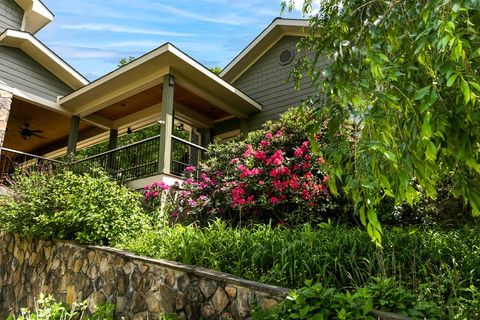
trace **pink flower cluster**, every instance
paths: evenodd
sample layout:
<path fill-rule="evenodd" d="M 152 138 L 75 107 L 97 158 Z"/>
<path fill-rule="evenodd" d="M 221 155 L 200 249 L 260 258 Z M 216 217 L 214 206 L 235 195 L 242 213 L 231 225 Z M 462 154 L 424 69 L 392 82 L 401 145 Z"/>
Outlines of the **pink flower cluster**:
<path fill-rule="evenodd" d="M 144 190 L 143 194 L 145 198 L 146 201 L 150 200 L 154 200 L 158 198 L 162 193 L 163 192 L 168 191 L 171 187 L 164 182 L 155 182 L 151 185 L 144 186 Z"/>
<path fill-rule="evenodd" d="M 305 141 L 299 146 L 294 149 L 293 158 L 285 158 L 286 151 L 279 148 L 272 148 L 273 141 L 282 137 L 283 131 L 279 130 L 274 134 L 268 131 L 256 150 L 251 144 L 247 144 L 241 158 L 234 158 L 230 163 L 235 165 L 239 173 L 238 180 L 231 192 L 231 207 L 256 206 L 275 206 L 288 202 L 297 202 L 304 201 L 309 206 L 314 206 L 317 201 L 322 201 L 327 193 L 326 183 L 328 180 L 318 167 L 324 163 L 323 158 L 317 158 L 317 162 L 312 162 L 313 156 L 310 150 L 310 141 Z"/>
<path fill-rule="evenodd" d="M 228 162 L 216 165 L 214 170 L 204 166 L 198 173 L 195 167 L 187 167 L 185 171 L 186 179 L 184 183 L 172 186 L 171 190 L 175 192 L 175 208 L 172 214 L 174 220 L 189 223 L 208 220 L 217 217 L 229 219 L 235 216 L 248 216 L 253 219 L 259 215 L 272 214 L 271 218 L 275 218 L 278 223 L 285 223 L 284 214 L 289 210 L 302 210 L 319 205 L 324 205 L 328 196 L 328 178 L 322 171 L 324 160 L 313 155 L 310 149 L 310 141 L 303 141 L 297 144 L 293 143 L 284 130 L 277 130 L 272 132 L 266 132 L 263 138 L 254 143 L 246 144 L 244 148 L 237 151 L 233 157 Z M 169 189 L 159 185 L 145 189 L 145 199 L 156 199 L 161 191 Z"/>

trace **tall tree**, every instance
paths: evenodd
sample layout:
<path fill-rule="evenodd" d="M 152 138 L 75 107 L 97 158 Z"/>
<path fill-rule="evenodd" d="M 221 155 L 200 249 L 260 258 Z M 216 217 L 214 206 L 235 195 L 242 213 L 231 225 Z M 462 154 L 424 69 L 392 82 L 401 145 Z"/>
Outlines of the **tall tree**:
<path fill-rule="evenodd" d="M 453 195 L 464 197 L 471 206 L 473 214 L 478 216 L 480 205 L 480 172 L 479 157 L 480 135 L 480 4 L 478 0 L 348 0 L 321 0 L 319 11 L 313 12 L 313 0 L 304 0 L 302 12 L 310 17 L 308 36 L 300 42 L 299 48 L 316 52 L 315 58 L 304 58 L 293 71 L 297 79 L 306 73 L 318 87 L 319 95 L 326 95 L 326 103 L 319 111 L 319 118 L 328 120 L 328 141 L 319 149 L 331 165 L 331 185 L 333 192 L 340 183 L 346 193 L 354 200 L 357 212 L 372 238 L 380 244 L 382 230 L 377 218 L 376 207 L 383 197 L 394 197 L 397 203 L 404 201 L 412 204 L 422 191 L 431 198 L 436 198 L 436 185 L 447 175 L 451 177 Z M 341 146 L 346 143 L 338 139 L 337 130 L 353 121 L 359 132 L 352 146 L 353 156 Z M 322 69 L 317 68 L 319 59 L 326 57 L 330 63 Z M 282 6 L 292 8 L 295 1 L 285 1 Z"/>

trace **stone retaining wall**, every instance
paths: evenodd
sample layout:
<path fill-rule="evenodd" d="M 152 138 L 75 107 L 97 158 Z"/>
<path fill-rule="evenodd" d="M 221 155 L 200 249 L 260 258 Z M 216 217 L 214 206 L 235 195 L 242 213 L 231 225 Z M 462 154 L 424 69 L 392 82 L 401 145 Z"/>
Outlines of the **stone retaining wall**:
<path fill-rule="evenodd" d="M 96 305 L 108 302 L 115 304 L 115 318 L 136 319 L 157 319 L 160 314 L 178 313 L 184 319 L 247 319 L 254 303 L 267 308 L 286 298 L 287 289 L 244 280 L 231 275 L 201 268 L 177 263 L 140 257 L 115 249 L 103 247 L 84 247 L 68 242 L 29 240 L 10 234 L 0 234 L 0 319 L 5 319 L 9 313 L 16 313 L 22 307 L 33 307 L 35 298 L 41 293 L 52 293 L 58 301 L 70 302 L 87 300 L 89 310 L 93 313 Z"/>
<path fill-rule="evenodd" d="M 11 105 L 13 95 L 11 93 L 4 91 L 0 89 L 0 149 L 3 145 L 6 131 Z M 1 153 L 1 148 L 0 151 Z"/>

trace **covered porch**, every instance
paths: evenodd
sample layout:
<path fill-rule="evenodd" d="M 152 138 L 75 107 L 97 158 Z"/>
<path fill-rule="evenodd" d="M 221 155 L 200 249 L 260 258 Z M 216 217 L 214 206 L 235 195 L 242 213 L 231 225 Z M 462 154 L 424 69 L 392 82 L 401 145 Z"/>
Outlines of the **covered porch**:
<path fill-rule="evenodd" d="M 242 124 L 250 114 L 262 110 L 260 105 L 173 46 L 168 43 L 153 51 L 58 100 L 53 109 L 33 105 L 15 97 L 2 154 L 2 159 L 12 159 L 31 158 L 41 156 L 43 161 L 65 155 L 74 156 L 77 150 L 108 139 L 108 151 L 70 163 L 73 168 L 80 171 L 98 165 L 120 181 L 128 181 L 133 188 L 142 187 L 153 180 L 170 182 L 178 178 L 188 165 L 197 166 L 206 145 L 212 140 L 215 123 L 234 118 Z M 160 123 L 158 134 L 126 146 L 117 146 L 118 136 L 155 123 Z M 32 130 L 40 130 L 41 134 L 25 139 L 18 133 L 28 112 L 28 122 Z M 188 137 L 178 137 L 173 134 L 175 124 L 188 128 Z"/>

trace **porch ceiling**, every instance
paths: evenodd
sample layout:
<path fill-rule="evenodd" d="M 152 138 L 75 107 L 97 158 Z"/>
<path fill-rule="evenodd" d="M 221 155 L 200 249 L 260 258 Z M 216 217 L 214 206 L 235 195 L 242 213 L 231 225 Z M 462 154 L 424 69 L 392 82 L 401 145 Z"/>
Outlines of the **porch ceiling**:
<path fill-rule="evenodd" d="M 12 103 L 7 126 L 7 130 L 5 138 L 4 147 L 14 149 L 19 151 L 41 155 L 49 151 L 54 146 L 59 148 L 65 146 L 67 142 L 70 125 L 70 117 L 63 115 L 29 103 L 14 97 Z M 43 138 L 33 136 L 27 140 L 23 139 L 20 133 L 21 128 L 25 127 L 25 123 L 29 124 L 31 130 L 43 130 L 40 134 Z M 85 122 L 80 122 L 80 136 L 84 137 L 89 134 L 96 133 L 98 134 L 98 130 L 91 125 Z"/>
<path fill-rule="evenodd" d="M 166 74 L 172 74 L 175 78 L 175 99 L 176 108 L 181 113 L 190 111 L 211 121 L 230 116 L 242 118 L 261 110 L 261 106 L 243 93 L 226 82 L 170 44 L 168 43 L 153 51 L 91 83 L 75 92 L 60 99 L 59 104 L 63 107 L 93 123 L 99 124 L 106 128 L 117 128 L 127 124 L 124 120 L 133 115 L 141 116 L 143 111 L 147 117 L 146 109 L 161 105 L 161 85 Z"/>
<path fill-rule="evenodd" d="M 88 119 L 95 119 L 99 120 L 103 118 L 111 122 L 110 127 L 119 127 L 121 123 L 126 121 L 120 121 L 127 117 L 146 110 L 153 106 L 157 106 L 156 108 L 152 108 L 151 113 L 156 116 L 160 114 L 162 98 L 162 85 L 160 84 L 145 90 L 139 93 L 122 100 L 102 109 L 92 114 Z M 198 113 L 197 117 L 201 115 L 207 117 L 211 120 L 215 121 L 229 116 L 229 114 L 206 100 L 201 98 L 179 85 L 175 85 L 174 101 L 180 114 L 184 111 L 180 106 L 184 106 L 184 108 L 191 109 L 192 113 Z"/>

